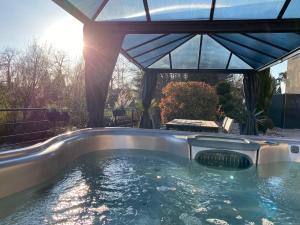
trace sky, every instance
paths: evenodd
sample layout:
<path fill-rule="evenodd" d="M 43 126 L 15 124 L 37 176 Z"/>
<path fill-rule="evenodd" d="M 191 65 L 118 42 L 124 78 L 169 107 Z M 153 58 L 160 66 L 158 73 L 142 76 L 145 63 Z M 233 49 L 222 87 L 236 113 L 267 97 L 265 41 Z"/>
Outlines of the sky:
<path fill-rule="evenodd" d="M 24 49 L 31 41 L 36 40 L 42 44 L 46 43 L 60 49 L 73 56 L 80 56 L 82 52 L 82 31 L 83 27 L 82 23 L 75 19 L 52 1 L 50 0 L 0 0 L 1 4 L 0 11 L 0 26 L 1 30 L 0 35 L 0 49 L 8 47 L 19 49 Z"/>
<path fill-rule="evenodd" d="M 80 57 L 82 54 L 82 31 L 83 27 L 82 23 L 75 19 L 52 1 L 50 0 L 0 0 L 1 4 L 0 11 L 0 26 L 1 30 L 0 35 L 0 50 L 9 47 L 19 49 L 24 49 L 29 42 L 35 40 L 42 44 L 46 43 L 58 49 L 65 51 L 72 58 Z M 288 63 L 284 62 L 270 69 L 273 76 L 277 77 L 280 72 L 286 71 Z"/>

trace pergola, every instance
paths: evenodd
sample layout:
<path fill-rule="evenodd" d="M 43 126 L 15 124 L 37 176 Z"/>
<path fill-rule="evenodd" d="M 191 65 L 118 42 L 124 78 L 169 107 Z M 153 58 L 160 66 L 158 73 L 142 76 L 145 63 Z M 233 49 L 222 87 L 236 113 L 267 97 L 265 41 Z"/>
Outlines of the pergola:
<path fill-rule="evenodd" d="M 103 127 L 104 108 L 109 84 L 117 58 L 120 52 L 136 65 L 144 70 L 142 97 L 144 110 L 141 121 L 141 127 L 150 128 L 151 122 L 148 110 L 152 99 L 158 73 L 204 73 L 208 75 L 212 73 L 235 73 L 244 74 L 244 86 L 247 110 L 251 112 L 255 110 L 258 90 L 257 72 L 261 71 L 298 53 L 300 45 L 300 0 L 176 0 L 52 0 L 76 18 L 84 23 L 84 48 L 87 107 L 89 116 L 89 127 Z M 256 133 L 253 124 L 255 119 L 250 116 L 247 123 L 249 134 Z"/>

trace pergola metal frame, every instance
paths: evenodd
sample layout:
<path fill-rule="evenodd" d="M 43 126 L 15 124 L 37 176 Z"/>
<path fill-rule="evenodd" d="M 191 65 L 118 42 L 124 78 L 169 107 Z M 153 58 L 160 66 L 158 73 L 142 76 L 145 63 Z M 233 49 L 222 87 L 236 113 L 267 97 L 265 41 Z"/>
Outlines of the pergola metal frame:
<path fill-rule="evenodd" d="M 212 20 L 206 21 L 162 21 L 140 22 L 126 22 L 122 21 L 118 22 L 89 22 L 88 24 L 96 30 L 104 30 L 111 33 L 118 32 L 129 34 L 164 34 L 149 41 L 147 41 L 134 47 L 138 47 L 158 39 L 166 35 L 176 33 L 188 33 L 187 35 L 160 46 L 156 48 L 160 48 L 184 38 L 188 36 L 193 37 L 198 34 L 201 35 L 206 34 L 238 57 L 247 64 L 249 63 L 239 57 L 239 53 L 227 48 L 227 47 L 215 38 L 215 36 L 256 52 L 274 59 L 269 65 L 273 64 L 279 59 L 286 58 L 291 53 L 290 50 L 285 48 L 255 37 L 248 33 L 266 33 L 270 32 L 275 33 L 294 33 L 300 36 L 300 19 L 264 19 L 262 20 L 236 20 L 216 21 Z M 218 36 L 220 34 L 236 32 L 238 26 L 238 33 L 257 41 L 285 51 L 285 55 L 279 58 L 266 52 L 258 50 L 234 41 Z M 121 53 L 132 62 L 141 69 L 145 69 L 135 58 L 154 50 L 152 49 L 134 56 L 130 56 L 127 51 L 131 50 L 132 48 L 128 49 L 122 49 Z M 263 63 L 257 70 L 259 71 L 267 66 Z M 171 52 L 176 48 L 170 50 L 170 52 L 157 59 L 155 62 Z M 181 46 L 190 39 L 180 44 Z M 292 52 L 298 51 L 300 49 L 297 49 Z"/>
<path fill-rule="evenodd" d="M 300 19 L 258 19 L 254 20 L 208 20 L 186 21 L 150 21 L 152 22 L 144 21 L 100 21 L 90 22 L 102 29 L 105 29 L 113 31 L 116 30 L 130 34 L 139 34 L 182 33 L 189 33 L 193 34 L 204 33 L 236 33 L 238 30 L 238 33 L 271 33 L 290 32 L 299 33 L 300 29 L 299 22 L 300 24 Z"/>
<path fill-rule="evenodd" d="M 287 59 L 289 54 L 299 50 L 298 48 L 291 53 L 289 49 L 285 49 L 281 46 L 277 46 L 272 43 L 250 36 L 249 33 L 279 33 L 283 32 L 288 33 L 296 33 L 300 35 L 300 18 L 294 19 L 283 19 L 283 16 L 292 0 L 286 0 L 279 12 L 276 19 L 254 19 L 232 20 L 218 20 L 214 19 L 216 0 L 212 0 L 209 20 L 172 21 L 152 21 L 148 4 L 148 0 L 143 0 L 146 19 L 146 21 L 94 21 L 110 0 L 104 0 L 100 6 L 99 6 L 92 17 L 90 18 L 83 13 L 68 1 L 64 0 L 52 0 L 55 2 L 73 16 L 85 24 L 91 26 L 96 30 L 100 30 L 112 33 L 117 32 L 127 34 L 163 34 L 162 36 L 175 33 L 188 33 L 188 35 L 207 34 L 217 42 L 231 52 L 230 55 L 233 53 L 244 62 L 251 67 L 251 65 L 240 57 L 238 53 L 229 49 L 213 37 L 223 33 L 235 33 L 237 32 L 255 40 L 285 51 L 285 55 L 279 58 L 262 51 L 256 49 L 252 49 L 247 46 L 242 46 L 274 59 L 273 61 L 267 64 L 263 64 L 258 68 L 253 70 L 259 71 L 264 69 L 279 62 L 283 59 Z M 172 71 L 171 57 L 170 52 L 176 49 L 177 47 L 164 54 L 155 61 L 146 67 L 142 65 L 134 58 L 156 49 L 152 49 L 134 56 L 128 54 L 129 49 L 121 49 L 120 52 L 134 64 L 143 70 L 155 63 L 165 56 L 169 54 L 170 60 L 170 67 Z M 242 70 L 236 69 L 228 71 L 228 73 L 242 73 L 246 71 Z M 162 37 L 158 37 L 136 46 L 137 47 L 160 38 Z M 177 69 L 176 72 L 185 72 L 187 69 Z M 200 46 L 199 55 L 199 60 L 198 65 L 200 62 L 201 48 Z M 225 73 L 228 66 L 223 70 L 218 71 Z M 198 66 L 198 72 L 202 71 Z M 208 72 L 206 68 L 203 72 Z M 234 44 L 241 45 L 240 43 L 236 43 Z M 227 41 L 233 42 L 231 39 Z M 164 46 L 159 46 L 156 48 L 163 47 Z M 186 41 L 181 44 L 182 46 Z M 178 40 L 173 40 L 174 42 Z M 229 57 L 229 62 L 231 58 Z"/>
<path fill-rule="evenodd" d="M 151 71 L 154 73 L 160 74 L 160 73 L 164 74 L 165 73 L 179 73 L 198 74 L 207 74 L 207 75 L 216 73 L 219 74 L 251 74 L 256 70 L 250 69 L 199 69 L 162 69 L 150 68 L 146 68 L 145 71 Z"/>
<path fill-rule="evenodd" d="M 247 62 L 241 58 L 239 53 L 229 49 L 224 45 L 216 39 L 215 40 L 214 36 L 220 37 L 217 34 L 206 34 L 226 49 L 230 51 L 230 54 L 226 68 L 226 69 L 221 69 L 217 70 L 211 69 L 213 71 L 217 71 L 225 73 L 227 69 L 227 73 L 243 73 L 249 71 L 260 71 L 288 59 L 296 54 L 300 54 L 300 47 L 295 49 L 291 51 L 281 46 L 273 44 L 273 43 L 262 40 L 250 35 L 247 33 L 239 33 L 259 42 L 267 44 L 276 48 L 280 49 L 286 53 L 281 57 L 277 57 L 266 52 L 259 50 L 250 47 L 226 38 L 221 36 L 220 38 L 236 44 L 244 48 L 249 49 L 258 53 L 269 57 L 274 59 L 273 61 L 267 64 L 263 65 L 257 69 L 250 70 L 240 69 L 234 69 L 228 70 L 228 67 L 231 59 L 232 53 L 233 53 L 243 61 L 251 67 L 253 67 Z M 122 49 L 120 52 L 134 64 L 143 70 L 147 69 L 134 59 L 141 55 L 142 55 L 171 43 L 171 42 L 168 43 L 147 51 L 139 54 L 133 57 L 129 55 L 127 51 L 128 51 L 156 40 L 166 35 L 166 34 L 160 36 L 144 42 L 128 49 Z M 172 49 L 167 53 L 158 58 L 155 62 L 151 63 L 148 67 L 152 65 L 159 60 L 169 54 L 170 60 L 170 67 L 172 71 L 172 59 L 170 53 L 188 41 L 193 38 L 195 34 L 187 40 L 178 46 Z M 201 37 L 199 52 L 198 59 L 198 69 L 196 69 L 198 72 L 203 70 L 203 72 L 208 72 L 210 69 L 200 69 L 200 62 L 202 46 L 202 40 L 203 34 L 198 34 L 202 36 Z M 190 69 L 173 69 L 173 72 L 183 72 L 186 70 L 193 71 Z M 184 38 L 192 34 L 188 34 L 188 35 L 175 40 L 176 41 Z M 300 33 L 297 33 L 299 36 L 300 38 Z M 299 22 L 300 25 L 300 19 Z"/>
<path fill-rule="evenodd" d="M 244 83 L 246 87 L 245 92 L 247 109 L 250 111 L 255 108 L 258 91 L 257 72 L 299 53 L 300 48 L 293 49 L 287 48 L 251 35 L 251 33 L 293 33 L 299 35 L 300 40 L 300 17 L 295 19 L 287 19 L 283 17 L 292 0 L 285 0 L 276 18 L 272 19 L 266 19 L 218 20 L 214 19 L 216 0 L 212 0 L 209 17 L 207 20 L 169 21 L 153 21 L 147 0 L 143 0 L 146 21 L 95 21 L 110 0 L 104 0 L 96 10 L 94 14 L 89 17 L 82 12 L 67 0 L 52 0 L 80 21 L 84 23 L 84 37 L 86 44 L 84 52 L 84 56 L 86 64 L 86 83 L 87 101 L 89 116 L 89 126 L 94 127 L 103 126 L 103 121 L 105 101 L 107 96 L 107 90 L 112 74 L 118 53 L 120 52 L 132 62 L 140 68 L 145 71 L 143 80 L 142 99 L 144 109 L 141 121 L 141 127 L 150 128 L 151 124 L 149 113 L 149 109 L 157 79 L 155 75 L 161 73 L 203 73 L 208 74 L 213 73 L 226 74 L 233 73 L 244 74 Z M 205 34 L 230 52 L 225 69 L 201 69 L 200 65 L 203 35 Z M 171 52 L 188 41 L 196 35 L 201 35 L 199 44 L 198 63 L 198 68 L 190 69 L 174 69 L 172 56 Z M 278 56 L 264 50 L 258 49 L 223 36 L 229 33 L 240 34 L 252 40 L 269 46 L 281 52 Z M 159 36 L 138 44 L 127 49 L 122 49 L 122 42 L 126 34 L 162 34 Z M 146 50 L 133 55 L 129 51 L 164 37 L 170 34 L 184 34 L 188 34 L 171 41 Z M 264 57 L 260 61 L 251 55 L 246 61 L 247 56 L 230 48 L 224 43 L 225 41 L 241 47 Z M 145 59 L 149 65 L 142 61 L 138 61 L 137 58 L 157 49 L 162 48 L 171 43 L 176 43 L 176 46 L 150 58 Z M 229 66 L 233 55 L 237 57 L 254 69 L 230 69 Z M 166 56 L 168 57 L 170 69 L 148 68 L 153 64 Z M 256 133 L 253 118 L 250 118 L 247 124 L 251 133 Z M 294 42 L 297 47 L 299 42 Z"/>
<path fill-rule="evenodd" d="M 98 8 L 92 17 L 90 18 L 83 13 L 79 10 L 73 5 L 70 2 L 62 0 L 52 0 L 55 2 L 67 11 L 73 16 L 80 20 L 81 22 L 85 23 L 89 22 L 94 21 L 104 8 L 109 1 L 110 0 L 104 0 L 100 6 Z M 292 0 L 286 0 L 277 16 L 277 20 L 279 20 L 283 18 L 283 16 L 291 1 Z M 151 20 L 151 17 L 149 8 L 148 4 L 148 0 L 143 0 L 144 7 L 146 18 L 147 18 L 147 22 L 155 22 Z M 214 14 L 216 2 L 216 0 L 212 0 L 210 13 L 209 20 L 212 21 L 214 20 Z"/>

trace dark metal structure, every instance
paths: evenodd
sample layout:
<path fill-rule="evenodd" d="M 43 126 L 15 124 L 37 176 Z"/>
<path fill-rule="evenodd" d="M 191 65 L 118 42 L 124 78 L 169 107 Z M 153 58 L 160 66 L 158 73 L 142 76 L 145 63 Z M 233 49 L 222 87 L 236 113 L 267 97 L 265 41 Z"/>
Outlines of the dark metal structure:
<path fill-rule="evenodd" d="M 85 1 L 74 0 L 52 0 L 68 12 L 84 23 L 84 37 L 85 45 L 84 54 L 86 65 L 87 102 L 89 115 L 89 127 L 103 126 L 103 112 L 108 86 L 117 57 L 120 52 L 136 65 L 145 71 L 145 76 L 153 76 L 157 73 L 179 73 L 183 72 L 204 73 L 235 73 L 244 74 L 248 77 L 282 60 L 286 59 L 292 54 L 298 54 L 300 44 L 300 0 L 270 0 L 266 1 L 254 0 L 235 1 L 231 0 L 189 0 L 185 1 L 175 0 L 92 0 Z M 151 92 L 148 88 L 155 88 L 154 80 L 146 78 L 144 83 L 145 93 Z M 251 91 L 251 79 L 247 79 L 245 90 Z M 144 114 L 145 118 L 141 121 L 149 121 L 149 114 L 146 106 Z M 151 127 L 148 122 L 141 122 L 142 127 Z M 147 106 L 148 98 L 143 98 L 143 105 Z"/>

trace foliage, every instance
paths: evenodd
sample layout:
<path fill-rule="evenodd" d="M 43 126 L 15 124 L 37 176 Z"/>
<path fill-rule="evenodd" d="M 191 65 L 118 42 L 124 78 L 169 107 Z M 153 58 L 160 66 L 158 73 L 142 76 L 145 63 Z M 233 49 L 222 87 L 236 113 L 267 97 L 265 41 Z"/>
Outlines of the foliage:
<path fill-rule="evenodd" d="M 171 120 L 176 118 L 185 119 L 193 119 L 214 120 L 216 115 L 216 110 L 218 102 L 218 98 L 216 94 L 215 89 L 211 86 L 203 82 L 170 82 L 162 91 L 163 97 L 161 100 L 160 105 L 162 122 L 165 123 Z"/>
<path fill-rule="evenodd" d="M 85 92 L 85 87 L 84 64 L 82 59 L 75 61 L 71 61 L 68 55 L 49 46 L 38 44 L 35 40 L 25 49 L 21 51 L 9 48 L 0 51 L 0 106 L 3 108 L 57 108 L 59 111 L 63 109 L 69 111 L 71 125 L 81 128 L 86 126 L 87 118 Z M 123 57 L 119 57 L 118 61 L 115 68 L 109 89 L 107 104 L 110 108 L 122 108 L 135 106 L 134 105 L 138 96 L 135 85 L 140 83 L 140 75 L 138 80 L 132 80 L 137 74 L 141 75 L 142 73 L 134 67 Z M 1 113 L 0 118 L 1 122 L 15 121 L 15 114 L 11 113 Z M 29 119 L 29 113 L 23 113 L 22 119 Z"/>
<path fill-rule="evenodd" d="M 282 84 L 285 85 L 287 80 L 287 73 L 286 71 L 284 72 L 279 73 L 279 75 L 277 79 L 275 80 L 276 86 L 276 94 L 282 94 L 282 87 L 281 89 Z"/>
<path fill-rule="evenodd" d="M 77 127 L 81 128 L 86 126 L 87 122 L 86 100 L 85 93 L 85 85 L 84 62 L 80 61 L 72 68 L 68 83 L 66 88 L 68 93 L 67 95 L 66 106 L 69 109 L 71 117 L 71 124 Z"/>
<path fill-rule="evenodd" d="M 119 109 L 123 109 L 127 107 L 134 107 L 136 101 L 139 97 L 138 95 L 138 91 L 136 91 L 140 89 L 140 80 L 142 73 L 136 67 L 132 67 L 128 60 L 121 56 L 120 56 L 116 64 L 110 84 L 108 92 L 107 107 L 117 110 Z"/>
<path fill-rule="evenodd" d="M 265 118 L 265 119 L 262 123 L 258 124 L 258 128 L 260 132 L 261 131 L 265 133 L 267 129 L 271 129 L 275 126 L 274 125 L 272 121 L 268 116 L 269 110 L 272 100 L 273 95 L 275 92 L 276 88 L 276 84 L 270 73 L 270 70 L 263 70 L 265 71 L 261 71 L 258 75 L 259 79 L 259 96 L 257 105 L 257 109 L 258 111 L 262 111 L 264 113 L 262 113 Z"/>
<path fill-rule="evenodd" d="M 231 82 L 226 81 L 222 81 L 217 84 L 216 88 L 217 94 L 219 98 L 220 110 L 220 117 L 227 116 L 232 118 L 236 121 L 241 122 L 243 113 L 243 107 L 244 109 L 243 102 L 243 97 L 240 90 L 236 87 L 233 86 Z"/>
<path fill-rule="evenodd" d="M 0 103 L 3 108 L 49 108 L 54 107 L 60 109 L 66 109 L 70 112 L 71 122 L 73 126 L 84 127 L 86 119 L 84 79 L 84 72 L 82 59 L 77 63 L 72 64 L 65 53 L 61 52 L 44 45 L 39 45 L 36 41 L 32 41 L 23 52 L 12 49 L 4 49 L 0 54 L 0 76 L 1 84 Z M 16 118 L 11 118 L 12 113 L 6 115 L 2 113 L 2 122 L 8 121 L 12 121 Z M 29 113 L 23 113 L 23 119 L 28 119 Z"/>
<path fill-rule="evenodd" d="M 267 118 L 263 115 L 263 111 L 259 111 L 256 109 L 252 110 L 254 111 L 245 110 L 243 114 L 245 123 L 244 124 L 245 126 L 243 131 L 241 132 L 244 134 L 258 135 L 258 127 L 263 125 L 266 122 Z"/>

